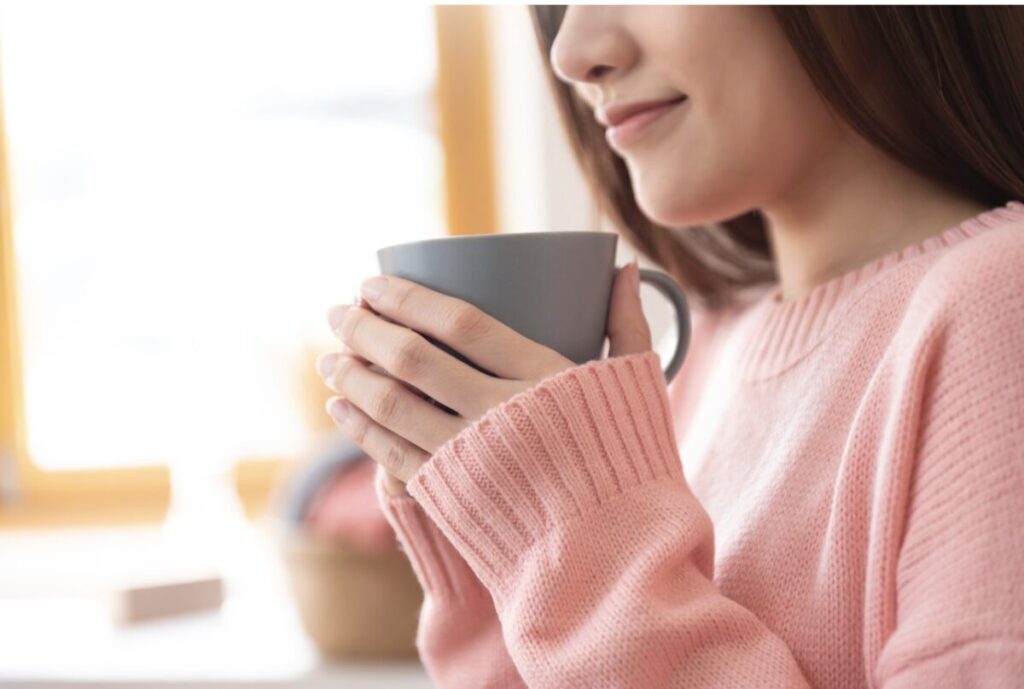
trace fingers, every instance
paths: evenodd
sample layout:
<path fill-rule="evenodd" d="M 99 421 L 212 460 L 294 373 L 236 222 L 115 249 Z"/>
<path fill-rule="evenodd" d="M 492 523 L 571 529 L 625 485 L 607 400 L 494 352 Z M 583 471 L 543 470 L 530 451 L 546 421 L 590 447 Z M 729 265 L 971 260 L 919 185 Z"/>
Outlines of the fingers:
<path fill-rule="evenodd" d="M 388 472 L 404 483 L 408 482 L 422 465 L 429 459 L 430 455 L 404 438 L 382 427 L 356 406 L 336 397 L 332 397 L 327 404 L 327 410 L 336 421 L 343 432 L 370 457 Z"/>
<path fill-rule="evenodd" d="M 383 289 L 378 296 L 363 295 L 377 313 L 438 340 L 496 376 L 504 379 L 525 380 L 540 379 L 573 363 L 553 350 L 522 335 L 468 302 L 437 292 L 414 282 L 393 276 L 378 276 L 372 280 L 383 280 Z"/>
<path fill-rule="evenodd" d="M 406 484 L 387 472 L 384 467 L 378 464 L 375 480 L 379 483 L 382 492 L 389 497 L 397 497 L 407 495 Z"/>
<path fill-rule="evenodd" d="M 316 360 L 315 368 L 326 382 L 335 370 L 340 356 L 345 355 L 353 357 L 368 367 L 371 371 L 397 380 L 381 367 L 368 360 L 350 347 L 343 344 L 339 351 L 321 353 Z M 424 400 L 431 399 L 425 393 L 403 381 L 397 381 L 404 385 L 412 392 Z"/>
<path fill-rule="evenodd" d="M 338 323 L 336 332 L 341 340 L 367 360 L 378 365 L 394 377 L 409 384 L 467 418 L 475 418 L 481 415 L 495 403 L 500 387 L 496 379 L 477 370 L 433 345 L 421 335 L 404 326 L 389 322 L 369 310 L 350 306 L 339 320 L 335 314 Z"/>
<path fill-rule="evenodd" d="M 642 308 L 638 285 L 639 267 L 635 261 L 620 269 L 615 277 L 610 301 L 607 325 L 607 334 L 609 341 L 609 357 L 622 356 L 650 351 L 652 347 L 650 329 Z"/>
<path fill-rule="evenodd" d="M 398 381 L 373 371 L 353 357 L 346 355 L 340 355 L 332 373 L 324 380 L 329 387 L 364 412 L 378 424 L 409 441 L 430 454 L 434 453 L 451 437 L 463 429 L 466 423 L 463 419 L 446 413 L 423 399 Z"/>

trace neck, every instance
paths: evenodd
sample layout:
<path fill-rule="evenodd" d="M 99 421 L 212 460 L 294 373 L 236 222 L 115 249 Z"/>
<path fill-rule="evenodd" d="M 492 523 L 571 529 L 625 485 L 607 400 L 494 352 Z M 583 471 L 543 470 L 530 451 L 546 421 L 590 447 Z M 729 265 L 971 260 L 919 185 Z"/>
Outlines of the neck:
<path fill-rule="evenodd" d="M 921 176 L 890 158 L 858 136 L 850 134 L 783 195 L 764 204 L 761 209 L 772 246 L 780 283 L 780 296 L 783 301 L 797 300 L 817 286 L 887 254 L 927 238 L 983 211 L 986 207 Z"/>

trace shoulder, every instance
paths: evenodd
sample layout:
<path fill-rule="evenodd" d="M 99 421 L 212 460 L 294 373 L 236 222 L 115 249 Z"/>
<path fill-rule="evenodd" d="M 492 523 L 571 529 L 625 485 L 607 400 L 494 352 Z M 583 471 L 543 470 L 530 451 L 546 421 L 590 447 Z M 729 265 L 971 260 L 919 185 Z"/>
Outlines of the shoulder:
<path fill-rule="evenodd" d="M 1018 339 L 1024 339 L 1024 217 L 997 227 L 987 229 L 944 250 L 922 275 L 909 303 L 907 316 L 916 321 L 927 320 L 939 325 L 967 341 L 998 329 L 1006 335 L 1017 334 Z"/>
<path fill-rule="evenodd" d="M 906 316 L 924 327 L 917 330 L 929 344 L 927 361 L 920 362 L 928 372 L 924 410 L 936 427 L 948 427 L 956 419 L 973 419 L 972 433 L 978 433 L 978 424 L 1015 425 L 1024 412 L 1024 219 L 988 229 L 949 248 L 934 262 L 921 281 Z M 1003 437 L 1015 436 L 1015 442 L 1024 440 L 1005 427 Z"/>
<path fill-rule="evenodd" d="M 983 414 L 1003 418 L 1024 413 L 1020 403 L 1024 398 L 1024 216 L 993 227 L 988 227 L 936 252 L 935 257 L 922 266 L 909 282 L 909 297 L 875 301 L 896 313 L 897 325 L 887 344 L 887 355 L 907 384 L 919 391 L 923 415 L 932 417 L 936 425 L 944 425 L 953 417 L 962 419 Z M 873 317 L 884 321 L 885 314 L 877 311 Z"/>
<path fill-rule="evenodd" d="M 1004 297 L 1016 301 L 1024 299 L 1020 288 L 1024 283 L 1024 217 L 1018 220 L 986 230 L 951 247 L 937 259 L 922 281 L 922 287 L 939 292 L 955 303 L 967 303 L 990 302 L 993 297 Z"/>

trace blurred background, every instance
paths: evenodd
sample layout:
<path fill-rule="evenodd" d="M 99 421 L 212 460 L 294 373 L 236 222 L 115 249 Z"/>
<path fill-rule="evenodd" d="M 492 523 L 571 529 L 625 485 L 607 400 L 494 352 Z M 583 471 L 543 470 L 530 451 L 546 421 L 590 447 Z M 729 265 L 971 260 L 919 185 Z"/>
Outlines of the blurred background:
<path fill-rule="evenodd" d="M 150 0 L 144 2 L 0 0 L 0 682 L 7 686 L 104 685 L 431 686 L 416 657 L 412 639 L 422 594 L 370 492 L 372 463 L 342 438 L 323 409 L 329 395 L 312 366 L 318 352 L 339 348 L 324 319 L 330 305 L 352 300 L 361 281 L 377 272 L 375 250 L 384 245 L 451 234 L 612 229 L 596 210 L 565 141 L 544 77 L 527 7 L 294 1 Z M 642 288 L 656 343 L 666 342 L 671 311 Z M 620 238 L 618 266 L 635 256 Z"/>

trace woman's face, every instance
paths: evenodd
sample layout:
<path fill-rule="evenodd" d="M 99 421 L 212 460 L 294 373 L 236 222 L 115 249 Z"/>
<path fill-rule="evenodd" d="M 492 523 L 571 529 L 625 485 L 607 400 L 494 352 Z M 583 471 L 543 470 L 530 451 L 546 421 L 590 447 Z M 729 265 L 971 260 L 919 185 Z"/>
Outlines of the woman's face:
<path fill-rule="evenodd" d="M 815 163 L 834 150 L 847 131 L 816 91 L 768 6 L 570 6 L 551 49 L 552 67 L 600 117 L 603 108 L 619 104 L 686 97 L 630 136 L 608 142 L 626 162 L 639 206 L 653 221 L 672 226 L 722 221 L 753 209 L 768 206 L 813 173 Z"/>

